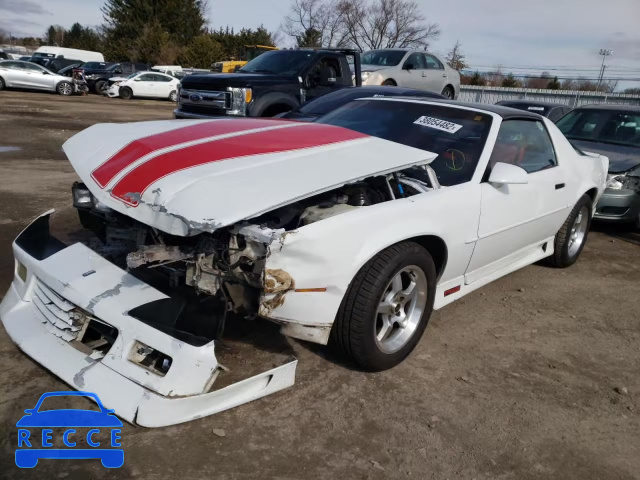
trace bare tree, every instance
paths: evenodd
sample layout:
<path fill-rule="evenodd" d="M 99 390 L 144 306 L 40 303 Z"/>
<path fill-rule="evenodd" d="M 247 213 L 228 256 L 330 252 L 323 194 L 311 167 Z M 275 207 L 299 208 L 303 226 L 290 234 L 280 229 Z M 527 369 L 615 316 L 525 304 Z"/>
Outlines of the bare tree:
<path fill-rule="evenodd" d="M 427 23 L 415 0 L 293 0 L 289 14 L 285 17 L 282 28 L 285 33 L 295 38 L 298 43 L 312 32 L 319 32 L 322 46 L 329 47 L 353 46 L 361 50 L 381 48 L 406 47 L 416 47 L 427 48 L 430 42 L 439 37 L 440 29 L 436 23 Z"/>
<path fill-rule="evenodd" d="M 305 43 L 311 32 L 316 32 L 320 45 L 326 47 L 341 47 L 346 43 L 342 10 L 339 4 L 339 0 L 293 0 L 289 14 L 285 17 L 282 29 L 286 34 L 295 38 L 298 44 Z"/>
<path fill-rule="evenodd" d="M 340 0 L 340 7 L 344 20 L 344 28 L 349 42 L 361 50 L 383 48 L 428 48 L 430 42 L 438 38 L 440 34 L 440 29 L 437 23 L 427 23 L 416 1 L 412 0 Z"/>
<path fill-rule="evenodd" d="M 462 45 L 460 41 L 458 40 L 452 49 L 448 53 L 445 58 L 449 66 L 454 69 L 458 71 L 468 68 L 469 65 L 466 62 L 466 56 L 463 54 L 461 49 Z"/>

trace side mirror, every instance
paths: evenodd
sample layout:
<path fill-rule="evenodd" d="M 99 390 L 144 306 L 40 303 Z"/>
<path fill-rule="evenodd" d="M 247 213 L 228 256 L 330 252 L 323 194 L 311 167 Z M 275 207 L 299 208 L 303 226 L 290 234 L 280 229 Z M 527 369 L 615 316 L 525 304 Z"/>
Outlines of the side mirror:
<path fill-rule="evenodd" d="M 411 70 L 415 69 L 414 65 L 410 63 L 405 63 L 403 67 L 403 69 L 407 70 Z"/>
<path fill-rule="evenodd" d="M 515 165 L 499 162 L 493 166 L 489 179 L 489 183 L 497 186 L 515 184 L 528 184 L 528 174 L 524 169 Z"/>

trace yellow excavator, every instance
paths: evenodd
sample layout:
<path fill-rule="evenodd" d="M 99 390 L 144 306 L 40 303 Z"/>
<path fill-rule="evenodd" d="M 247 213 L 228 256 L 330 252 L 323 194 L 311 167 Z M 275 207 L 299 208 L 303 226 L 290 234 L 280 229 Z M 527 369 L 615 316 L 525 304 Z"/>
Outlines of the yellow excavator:
<path fill-rule="evenodd" d="M 267 51 L 278 50 L 278 47 L 259 45 L 245 45 L 245 60 L 229 60 L 220 62 L 216 62 L 211 65 L 211 71 L 218 73 L 233 73 L 250 61 Z"/>

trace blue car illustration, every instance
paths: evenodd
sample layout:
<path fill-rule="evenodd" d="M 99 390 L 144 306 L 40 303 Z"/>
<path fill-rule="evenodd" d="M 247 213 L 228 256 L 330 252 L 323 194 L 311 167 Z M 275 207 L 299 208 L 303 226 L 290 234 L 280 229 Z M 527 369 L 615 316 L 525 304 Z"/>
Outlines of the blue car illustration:
<path fill-rule="evenodd" d="M 124 451 L 120 447 L 120 428 L 124 425 L 114 414 L 114 410 L 106 409 L 96 394 L 91 392 L 69 391 L 43 393 L 33 409 L 25 409 L 26 414 L 17 422 L 18 432 L 18 447 L 15 452 L 15 461 L 17 466 L 23 468 L 32 468 L 36 466 L 39 459 L 100 459 L 103 466 L 107 468 L 120 468 L 124 462 Z M 44 399 L 59 396 L 83 396 L 93 399 L 101 411 L 78 409 L 63 409 L 39 411 Z M 63 436 L 64 443 L 67 448 L 52 448 L 51 437 L 48 430 L 42 430 L 41 449 L 37 444 L 40 440 L 40 436 L 34 435 L 32 439 L 30 429 L 36 427 L 60 427 L 67 428 Z M 77 433 L 73 427 L 91 427 L 86 437 L 89 445 L 96 448 L 73 448 L 77 443 L 70 441 L 71 435 Z M 110 448 L 99 448 L 103 442 L 93 441 L 93 436 L 99 433 L 101 428 L 110 429 Z"/>

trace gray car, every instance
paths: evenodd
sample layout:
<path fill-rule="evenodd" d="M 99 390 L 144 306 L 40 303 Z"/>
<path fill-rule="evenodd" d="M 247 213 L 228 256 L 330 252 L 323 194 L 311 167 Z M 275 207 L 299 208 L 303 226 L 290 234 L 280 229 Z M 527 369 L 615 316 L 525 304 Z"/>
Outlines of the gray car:
<path fill-rule="evenodd" d="M 606 190 L 597 205 L 595 217 L 602 220 L 633 223 L 640 229 L 640 106 L 606 105 L 588 105 L 573 110 L 557 122 L 558 127 L 577 149 L 606 155 L 610 161 Z"/>
<path fill-rule="evenodd" d="M 0 61 L 0 90 L 9 87 L 49 91 L 56 92 L 62 95 L 71 95 L 74 91 L 74 87 L 69 78 L 55 73 L 42 66 L 29 62 L 14 60 L 8 60 L 6 61 Z"/>

